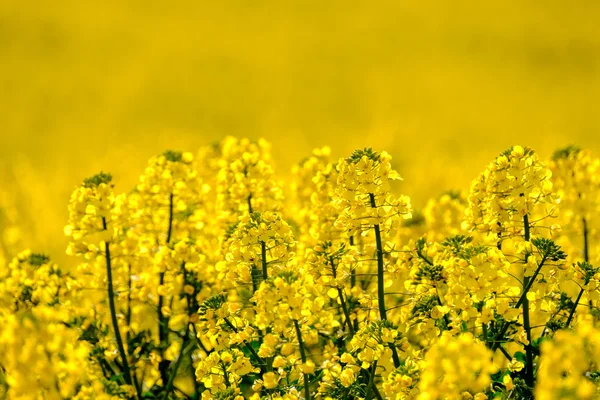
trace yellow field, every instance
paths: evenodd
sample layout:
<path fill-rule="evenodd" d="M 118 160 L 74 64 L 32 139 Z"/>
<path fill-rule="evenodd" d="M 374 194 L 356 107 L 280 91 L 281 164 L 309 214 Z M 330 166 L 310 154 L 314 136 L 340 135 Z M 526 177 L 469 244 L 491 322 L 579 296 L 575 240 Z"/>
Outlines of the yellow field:
<path fill-rule="evenodd" d="M 53 1 L 0 0 L 0 400 L 246 400 L 460 400 L 591 400 L 600 398 L 600 4 L 594 0 L 468 1 L 384 1 L 246 0 L 163 2 L 153 0 Z"/>
<path fill-rule="evenodd" d="M 182 2 L 176 6 L 153 1 L 66 2 L 29 2 L 5 0 L 0 3 L 0 148 L 3 201 L 16 204 L 29 230 L 23 244 L 50 250 L 55 257 L 64 252 L 65 244 L 62 233 L 69 194 L 82 178 L 102 170 L 113 172 L 119 189 L 129 190 L 149 157 L 170 148 L 192 150 L 228 135 L 264 137 L 273 143 L 278 174 L 286 175 L 292 164 L 320 145 L 331 144 L 335 157 L 348 154 L 357 147 L 370 146 L 389 151 L 406 182 L 403 189 L 420 208 L 428 197 L 448 188 L 467 188 L 469 183 L 498 152 L 515 143 L 530 145 L 545 158 L 557 147 L 573 142 L 597 152 L 600 148 L 600 119 L 597 109 L 600 92 L 600 3 L 592 1 L 414 2 L 384 1 L 379 3 L 352 1 Z"/>

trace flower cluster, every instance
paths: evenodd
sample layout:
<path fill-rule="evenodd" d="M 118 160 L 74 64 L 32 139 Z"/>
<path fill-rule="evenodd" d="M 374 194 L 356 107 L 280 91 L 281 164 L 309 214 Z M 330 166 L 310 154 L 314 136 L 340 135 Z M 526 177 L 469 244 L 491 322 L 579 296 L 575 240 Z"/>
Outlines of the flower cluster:
<path fill-rule="evenodd" d="M 523 234 L 523 217 L 529 215 L 536 217 L 531 219 L 532 227 L 538 227 L 549 217 L 554 217 L 556 212 L 556 197 L 552 191 L 551 172 L 534 151 L 526 147 L 515 146 L 500 154 L 477 179 L 473 181 L 468 199 L 469 205 L 466 210 L 466 225 L 481 232 L 496 234 L 499 238 L 510 237 Z"/>
<path fill-rule="evenodd" d="M 111 174 L 100 173 L 84 180 L 71 196 L 65 233 L 69 240 L 67 252 L 77 262 L 73 267 L 57 265 L 45 254 L 15 249 L 18 241 L 0 240 L 0 397 L 10 399 L 244 399 L 507 399 L 597 398 L 600 386 L 600 275 L 597 216 L 600 205 L 600 162 L 587 151 L 569 147 L 558 151 L 547 164 L 531 149 L 515 145 L 494 159 L 466 192 L 446 191 L 414 211 L 409 197 L 397 193 L 400 179 L 389 154 L 364 148 L 334 163 L 330 147 L 318 148 L 294 167 L 289 182 L 276 180 L 269 143 L 229 137 L 196 153 L 168 151 L 151 158 L 134 189 L 120 194 Z"/>

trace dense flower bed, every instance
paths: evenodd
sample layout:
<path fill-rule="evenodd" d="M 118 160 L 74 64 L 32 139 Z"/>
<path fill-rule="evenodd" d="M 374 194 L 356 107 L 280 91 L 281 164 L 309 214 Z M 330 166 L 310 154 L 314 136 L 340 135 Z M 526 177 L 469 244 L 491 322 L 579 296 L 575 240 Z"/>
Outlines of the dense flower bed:
<path fill-rule="evenodd" d="M 366 148 L 334 162 L 327 147 L 318 149 L 294 168 L 293 180 L 281 183 L 273 171 L 268 143 L 228 137 L 216 146 L 201 149 L 197 154 L 169 151 L 152 158 L 135 188 L 120 194 L 110 174 L 102 173 L 86 179 L 72 194 L 65 233 L 70 240 L 67 253 L 78 259 L 77 269 L 66 271 L 43 254 L 24 251 L 2 269 L 0 281 L 0 381 L 4 399 L 240 399 L 244 398 L 295 399 L 591 399 L 597 397 L 600 364 L 598 214 L 600 203 L 600 161 L 574 146 L 557 151 L 549 162 L 542 161 L 532 149 L 514 145 L 494 159 L 465 192 L 442 193 L 421 211 L 413 210 L 408 196 L 397 194 L 400 175 L 394 170 L 390 154 Z"/>

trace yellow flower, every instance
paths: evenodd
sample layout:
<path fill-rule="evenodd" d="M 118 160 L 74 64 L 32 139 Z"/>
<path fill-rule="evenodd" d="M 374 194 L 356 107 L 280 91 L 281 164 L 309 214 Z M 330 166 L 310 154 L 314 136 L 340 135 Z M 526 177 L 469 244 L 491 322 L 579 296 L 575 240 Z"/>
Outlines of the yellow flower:
<path fill-rule="evenodd" d="M 510 371 L 514 372 L 518 372 L 522 370 L 525 366 L 524 363 L 515 359 L 514 359 L 509 363 L 508 367 Z"/>
<path fill-rule="evenodd" d="M 264 387 L 268 389 L 272 389 L 276 388 L 280 379 L 279 375 L 273 372 L 268 372 L 264 374 L 263 373 L 263 377 Z"/>
<path fill-rule="evenodd" d="M 345 368 L 341 373 L 339 378 L 341 382 L 344 387 L 350 387 L 356 380 L 356 375 L 353 369 L 349 368 Z"/>

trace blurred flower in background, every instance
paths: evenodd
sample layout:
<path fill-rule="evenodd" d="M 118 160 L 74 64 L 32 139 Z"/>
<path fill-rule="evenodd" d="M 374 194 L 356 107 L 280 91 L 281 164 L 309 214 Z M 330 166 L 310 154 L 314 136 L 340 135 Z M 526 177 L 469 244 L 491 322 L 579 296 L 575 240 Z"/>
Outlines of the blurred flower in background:
<path fill-rule="evenodd" d="M 496 2 L 370 2 L 348 1 L 319 2 L 311 0 L 268 1 L 180 2 L 176 7 L 159 1 L 66 2 L 28 2 L 5 0 L 0 3 L 0 218 L 2 228 L 0 247 L 43 247 L 58 257 L 66 248 L 61 229 L 67 218 L 66 202 L 73 189 L 83 178 L 99 170 L 112 171 L 120 188 L 131 187 L 149 157 L 169 148 L 191 151 L 228 135 L 266 138 L 273 143 L 276 172 L 285 177 L 293 164 L 316 147 L 331 145 L 335 158 L 368 145 L 388 150 L 407 182 L 403 188 L 418 208 L 444 190 L 465 189 L 498 150 L 519 142 L 536 148 L 545 159 L 556 148 L 573 142 L 597 152 L 600 148 L 600 118 L 596 110 L 600 93 L 600 4 L 592 1 Z"/>

